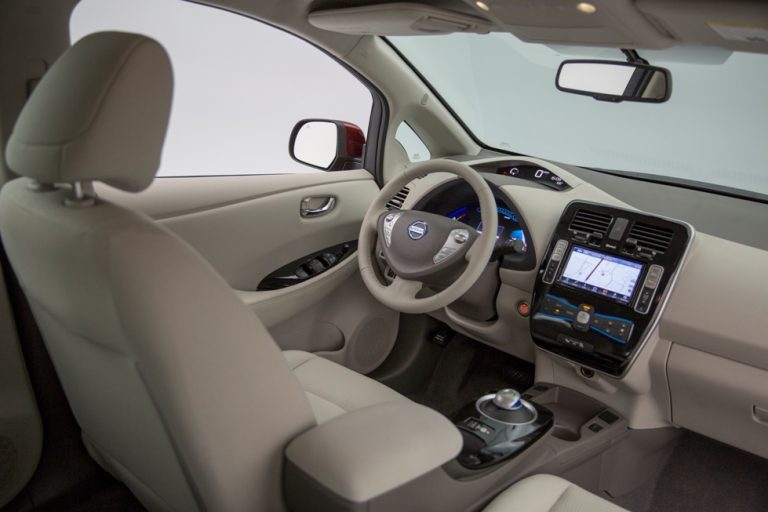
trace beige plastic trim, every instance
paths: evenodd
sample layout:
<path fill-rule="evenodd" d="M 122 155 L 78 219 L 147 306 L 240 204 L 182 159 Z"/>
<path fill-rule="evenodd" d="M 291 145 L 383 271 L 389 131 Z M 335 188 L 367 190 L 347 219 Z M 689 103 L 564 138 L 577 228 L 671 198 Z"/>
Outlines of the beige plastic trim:
<path fill-rule="evenodd" d="M 147 191 L 137 194 L 125 194 L 105 186 L 96 187 L 101 196 L 126 206 L 138 209 L 154 217 L 189 243 L 237 290 L 255 290 L 263 278 L 283 265 L 325 248 L 356 239 L 364 213 L 379 190 L 371 175 L 363 170 L 328 173 L 321 172 L 303 174 L 174 178 L 159 178 Z M 311 196 L 332 196 L 337 198 L 336 207 L 326 215 L 318 217 L 302 217 L 300 211 L 302 199 Z"/>
<path fill-rule="evenodd" d="M 768 338 L 765 333 L 766 309 L 768 302 L 768 286 L 766 286 L 765 271 L 768 259 L 768 252 L 755 248 L 699 233 L 687 266 L 681 274 L 660 326 L 662 335 L 678 344 L 760 368 L 768 370 Z"/>
<path fill-rule="evenodd" d="M 618 379 L 595 372 L 591 377 L 582 373 L 580 365 L 536 348 L 536 381 L 559 385 L 582 393 L 610 406 L 627 418 L 630 429 L 647 429 L 667 427 L 671 424 L 671 409 L 666 370 L 667 359 L 672 344 L 668 341 L 659 338 L 657 332 L 653 332 L 625 377 Z"/>
<path fill-rule="evenodd" d="M 182 177 L 157 177 L 150 187 L 141 193 L 126 193 L 100 183 L 93 184 L 99 196 L 117 203 L 143 212 L 156 220 L 191 214 L 263 198 L 278 192 L 285 192 L 320 185 L 361 181 L 373 181 L 372 175 L 365 169 L 333 172 L 284 173 L 249 175 L 221 175 Z"/>
<path fill-rule="evenodd" d="M 763 457 L 768 457 L 768 371 L 674 343 L 670 356 L 668 367 L 671 391 L 674 423 Z"/>
<path fill-rule="evenodd" d="M 266 291 L 248 291 L 236 290 L 238 295 L 254 312 L 262 321 L 266 327 L 270 328 L 303 312 L 334 292 L 339 287 L 352 277 L 358 268 L 357 253 L 350 256 L 333 268 L 325 272 L 320 276 L 300 284 L 278 290 Z"/>
<path fill-rule="evenodd" d="M 406 121 L 419 136 L 428 148 L 433 158 L 462 154 L 477 154 L 481 149 L 452 115 L 433 94 L 430 90 L 390 46 L 378 37 L 366 36 L 361 38 L 353 50 L 344 56 L 345 60 L 359 72 L 378 86 L 389 106 L 389 122 L 385 139 L 384 170 L 384 180 L 388 182 L 408 167 L 410 164 L 396 140 L 396 130 L 402 121 Z"/>

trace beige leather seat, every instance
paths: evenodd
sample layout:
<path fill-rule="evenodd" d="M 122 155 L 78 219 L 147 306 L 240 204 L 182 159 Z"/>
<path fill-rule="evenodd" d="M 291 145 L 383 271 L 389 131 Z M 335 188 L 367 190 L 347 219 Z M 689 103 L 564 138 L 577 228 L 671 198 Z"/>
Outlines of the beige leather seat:
<path fill-rule="evenodd" d="M 406 399 L 402 395 L 375 381 L 328 360 L 303 351 L 285 351 L 284 354 L 293 373 L 304 390 L 311 406 L 317 423 L 322 423 L 342 414 L 363 408 L 373 404 Z"/>
<path fill-rule="evenodd" d="M 522 480 L 509 488 L 497 497 L 485 508 L 483 512 L 627 512 L 626 510 L 611 503 L 559 477 L 548 475 L 535 475 Z"/>
<path fill-rule="evenodd" d="M 85 38 L 68 50 L 45 76 L 23 110 L 8 143 L 6 155 L 10 168 L 26 177 L 8 182 L 0 195 L 0 230 L 5 248 L 27 296 L 87 445 L 95 459 L 130 487 L 149 510 L 280 510 L 283 451 L 289 440 L 320 422 L 369 404 L 407 399 L 382 385 L 334 363 L 298 351 L 283 355 L 264 327 L 221 278 L 189 245 L 145 216 L 91 196 L 90 184 L 94 179 L 133 193 L 149 187 L 158 166 L 171 103 L 172 75 L 168 57 L 160 45 L 145 37 L 120 33 L 100 33 Z"/>

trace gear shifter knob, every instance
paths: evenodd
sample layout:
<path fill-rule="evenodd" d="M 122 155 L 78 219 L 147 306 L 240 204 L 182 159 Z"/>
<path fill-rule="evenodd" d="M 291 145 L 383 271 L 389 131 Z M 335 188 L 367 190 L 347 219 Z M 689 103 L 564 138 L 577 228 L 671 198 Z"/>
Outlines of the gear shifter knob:
<path fill-rule="evenodd" d="M 493 398 L 493 403 L 498 407 L 505 410 L 510 410 L 510 411 L 519 409 L 522 405 L 520 393 L 514 389 L 508 388 L 498 391 Z"/>

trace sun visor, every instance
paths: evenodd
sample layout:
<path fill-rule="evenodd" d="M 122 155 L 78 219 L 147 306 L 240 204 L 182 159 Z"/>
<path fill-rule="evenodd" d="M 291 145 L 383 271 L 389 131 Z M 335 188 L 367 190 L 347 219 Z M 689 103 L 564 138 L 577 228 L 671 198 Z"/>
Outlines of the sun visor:
<path fill-rule="evenodd" d="M 488 33 L 491 29 L 491 23 L 483 18 L 417 3 L 390 3 L 373 5 L 313 11 L 308 17 L 309 23 L 318 28 L 330 31 L 358 35 L 366 35 L 373 34 L 385 36 L 428 35 L 454 33 Z"/>
<path fill-rule="evenodd" d="M 768 53 L 768 4 L 764 1 L 745 1 L 723 0 L 717 1 L 681 0 L 674 2 L 666 0 L 637 0 L 637 7 L 678 40 L 684 42 L 727 48 L 732 50 Z"/>

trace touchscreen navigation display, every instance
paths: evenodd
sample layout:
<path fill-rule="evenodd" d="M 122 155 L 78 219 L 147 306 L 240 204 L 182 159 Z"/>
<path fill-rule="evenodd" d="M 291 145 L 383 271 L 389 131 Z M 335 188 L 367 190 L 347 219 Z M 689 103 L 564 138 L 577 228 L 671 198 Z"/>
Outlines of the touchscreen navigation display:
<path fill-rule="evenodd" d="M 625 304 L 630 302 L 632 296 L 644 265 L 630 260 L 602 253 L 578 246 L 574 246 L 571 251 L 564 270 L 559 280 L 561 283 L 592 292 Z"/>

